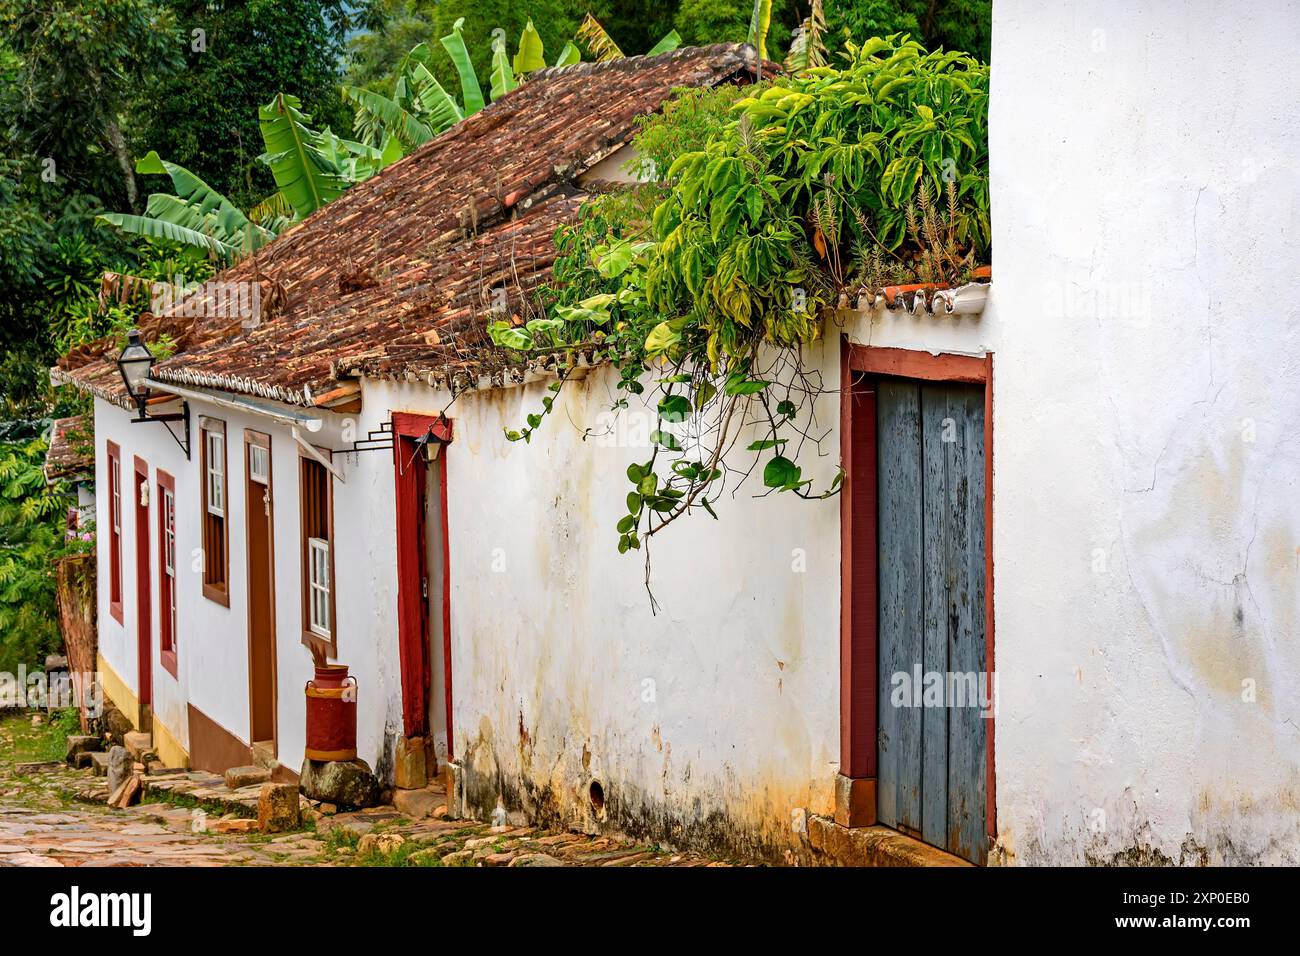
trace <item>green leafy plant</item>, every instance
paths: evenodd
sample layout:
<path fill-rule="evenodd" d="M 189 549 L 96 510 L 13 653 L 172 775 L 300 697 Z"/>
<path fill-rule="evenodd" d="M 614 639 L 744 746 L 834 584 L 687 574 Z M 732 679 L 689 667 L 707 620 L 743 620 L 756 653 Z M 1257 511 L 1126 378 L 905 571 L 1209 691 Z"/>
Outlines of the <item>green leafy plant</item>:
<path fill-rule="evenodd" d="M 20 664 L 30 668 L 42 666 L 46 654 L 54 652 L 59 646 L 53 561 L 65 553 L 64 518 L 72 499 L 63 483 L 47 486 L 42 468 L 48 444 L 44 438 L 0 444 L 0 670 L 15 672 Z"/>
<path fill-rule="evenodd" d="M 643 129 L 635 144 L 665 181 L 593 200 L 576 228 L 560 232 L 547 314 L 522 322 L 494 322 L 488 330 L 497 344 L 523 357 L 561 352 L 560 376 L 524 428 L 508 430 L 508 439 L 531 441 L 581 356 L 610 363 L 619 371 L 617 410 L 630 408 L 632 398 L 653 406 L 656 424 L 649 456 L 628 466 L 627 512 L 617 525 L 619 551 L 635 550 L 681 516 L 699 509 L 711 515 L 729 479 L 759 471 L 764 491 L 818 499 L 838 492 L 841 475 L 815 490 L 800 454 L 823 454 L 811 411 L 822 382 L 802 359 L 841 300 L 886 282 L 960 283 L 988 253 L 987 67 L 962 53 L 929 53 L 903 35 L 864 43 L 845 70 L 818 67 L 749 88 L 731 105 L 727 121 L 708 115 L 718 104 L 696 93 L 684 97 Z M 727 456 L 745 434 L 752 459 L 735 468 Z"/>

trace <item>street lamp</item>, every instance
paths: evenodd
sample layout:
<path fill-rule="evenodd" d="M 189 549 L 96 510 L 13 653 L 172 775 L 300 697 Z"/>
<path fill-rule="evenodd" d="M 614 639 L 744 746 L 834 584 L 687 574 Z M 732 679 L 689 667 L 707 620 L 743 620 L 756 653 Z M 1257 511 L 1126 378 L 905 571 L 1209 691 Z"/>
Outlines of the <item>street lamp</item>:
<path fill-rule="evenodd" d="M 182 399 L 182 412 L 178 414 L 147 415 L 147 402 L 150 389 L 150 373 L 156 360 L 142 340 L 141 334 L 136 328 L 128 332 L 128 342 L 116 362 L 127 393 L 137 404 L 138 416 L 132 422 L 184 422 L 185 435 L 183 440 L 167 425 L 168 431 L 185 453 L 187 460 L 190 456 L 189 404 Z"/>

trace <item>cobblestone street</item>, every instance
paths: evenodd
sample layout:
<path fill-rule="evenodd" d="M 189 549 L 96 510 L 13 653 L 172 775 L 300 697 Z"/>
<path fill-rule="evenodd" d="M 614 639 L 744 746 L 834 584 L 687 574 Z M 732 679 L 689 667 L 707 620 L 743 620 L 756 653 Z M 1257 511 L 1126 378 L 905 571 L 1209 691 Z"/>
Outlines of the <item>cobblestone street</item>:
<path fill-rule="evenodd" d="M 32 760 L 51 745 L 49 727 L 33 727 L 26 715 L 14 715 L 0 722 L 0 866 L 52 867 L 103 866 L 641 866 L 699 867 L 729 864 L 604 837 L 529 828 L 493 827 L 476 822 L 445 819 L 439 806 L 429 818 L 414 820 L 387 806 L 347 813 L 325 813 L 306 805 L 302 830 L 280 834 L 257 833 L 257 787 L 228 790 L 220 776 L 195 772 L 150 778 L 143 801 L 124 810 L 107 807 L 105 780 L 54 759 Z"/>

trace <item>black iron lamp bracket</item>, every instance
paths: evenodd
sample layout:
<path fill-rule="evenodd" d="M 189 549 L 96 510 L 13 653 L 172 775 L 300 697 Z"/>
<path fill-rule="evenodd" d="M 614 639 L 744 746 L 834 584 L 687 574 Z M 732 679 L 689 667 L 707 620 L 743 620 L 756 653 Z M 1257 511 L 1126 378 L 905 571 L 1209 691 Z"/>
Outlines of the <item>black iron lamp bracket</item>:
<path fill-rule="evenodd" d="M 167 430 L 184 453 L 187 460 L 191 458 L 190 408 L 187 401 L 181 399 L 182 409 L 181 413 L 176 413 L 157 415 L 148 415 L 146 407 L 146 397 L 137 397 L 138 415 L 132 422 L 163 422 Z M 173 422 L 182 423 L 183 437 L 171 426 Z"/>

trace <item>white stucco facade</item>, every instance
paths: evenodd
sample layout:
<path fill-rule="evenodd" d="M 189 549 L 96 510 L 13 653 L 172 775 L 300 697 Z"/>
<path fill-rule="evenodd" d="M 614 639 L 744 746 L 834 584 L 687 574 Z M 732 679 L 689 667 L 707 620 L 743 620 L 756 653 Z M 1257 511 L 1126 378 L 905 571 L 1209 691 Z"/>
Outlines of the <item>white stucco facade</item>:
<path fill-rule="evenodd" d="M 1261 4 L 1243 31 L 1240 12 L 1209 3 L 1144 6 L 1000 1 L 995 5 L 991 137 L 995 285 L 981 317 L 848 315 L 808 357 L 827 388 L 816 409 L 826 456 L 803 455 L 804 474 L 825 488 L 839 465 L 840 331 L 856 344 L 993 357 L 993 532 L 996 656 L 996 863 L 1300 863 L 1300 539 L 1300 309 L 1289 296 L 1300 270 L 1299 121 L 1278 91 L 1300 88 L 1300 62 L 1291 54 L 1300 12 Z M 610 407 L 614 376 L 598 370 L 569 386 L 529 445 L 504 439 L 540 406 L 546 382 L 450 397 L 423 385 L 365 381 L 360 414 L 320 413 L 327 425 L 312 440 L 340 452 L 397 412 L 448 413 L 456 431 L 446 455 L 454 752 L 463 770 L 467 808 L 594 828 L 611 824 L 673 843 L 742 849 L 780 860 L 799 847 L 801 813 L 830 814 L 840 749 L 840 503 L 764 496 L 757 476 L 719 504 L 719 522 L 695 514 L 652 541 L 653 614 L 641 554 L 615 552 L 629 463 L 647 456 L 649 427 L 634 413 L 609 437 L 582 438 Z M 243 429 L 272 434 L 275 496 L 278 760 L 295 771 L 303 759 L 304 686 L 312 669 L 301 635 L 297 446 L 278 422 L 193 402 L 193 410 L 227 422 L 230 499 L 230 608 L 203 598 L 197 561 L 180 578 L 179 676 L 153 665 L 154 714 L 187 747 L 187 702 L 247 744 L 249 728 Z M 359 680 L 359 754 L 384 776 L 401 723 L 393 461 L 388 451 L 335 455 L 338 657 Z M 187 462 L 160 425 L 128 424 L 127 412 L 96 402 L 97 513 L 107 516 L 104 442 L 121 445 L 125 501 L 136 455 L 176 476 L 180 553 L 199 547 L 199 458 Z M 135 686 L 134 508 L 123 513 L 124 627 L 107 613 L 107 548 L 100 546 L 100 651 L 122 680 Z M 1193 75 L 1208 52 L 1238 67 Z M 599 783 L 606 809 L 592 809 L 591 783 Z"/>
<path fill-rule="evenodd" d="M 1300 278 L 1300 219 L 1296 172 L 1300 123 L 1286 94 L 1300 83 L 1293 43 L 1300 30 L 1300 12 L 1292 5 L 1033 3 L 1000 0 L 995 4 L 990 132 L 995 272 L 989 340 L 997 352 L 995 522 L 998 669 L 1002 696 L 997 734 L 998 827 L 1008 858 L 1024 863 L 1139 861 L 1274 863 L 1300 860 L 1300 697 L 1293 690 L 1300 678 L 1300 441 L 1292 422 L 1300 406 L 1300 310 L 1286 291 Z"/>

